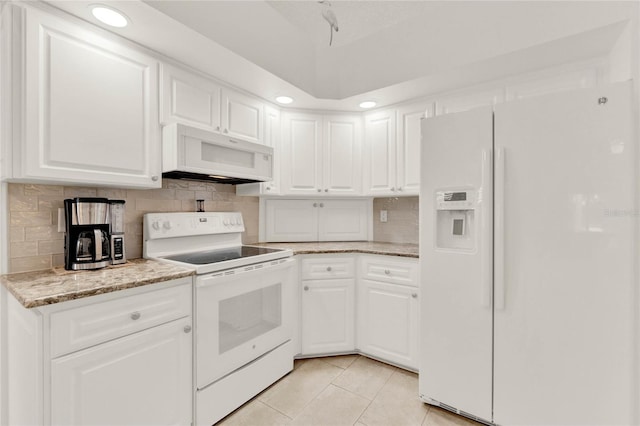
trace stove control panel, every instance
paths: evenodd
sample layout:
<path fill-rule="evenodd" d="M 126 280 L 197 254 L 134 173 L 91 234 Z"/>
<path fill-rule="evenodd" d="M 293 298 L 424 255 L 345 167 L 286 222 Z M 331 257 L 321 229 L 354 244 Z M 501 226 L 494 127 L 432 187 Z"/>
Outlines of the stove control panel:
<path fill-rule="evenodd" d="M 193 213 L 150 213 L 144 215 L 144 226 L 145 240 L 161 239 L 199 235 L 241 233 L 245 231 L 241 212 L 195 212 Z"/>

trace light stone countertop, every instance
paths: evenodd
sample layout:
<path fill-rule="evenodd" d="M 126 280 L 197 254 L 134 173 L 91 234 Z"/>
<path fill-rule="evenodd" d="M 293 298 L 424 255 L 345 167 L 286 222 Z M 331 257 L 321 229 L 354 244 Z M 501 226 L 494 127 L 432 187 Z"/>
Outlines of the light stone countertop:
<path fill-rule="evenodd" d="M 282 248 L 291 249 L 296 255 L 309 254 L 342 253 L 360 253 L 419 258 L 419 249 L 417 244 L 407 244 L 382 242 L 362 241 L 360 242 L 301 242 L 279 243 L 253 243 L 249 245 L 277 248 Z"/>
<path fill-rule="evenodd" d="M 158 261 L 145 259 L 133 259 L 122 265 L 116 265 L 101 269 L 84 271 L 68 271 L 63 268 L 57 268 L 41 271 L 0 275 L 0 283 L 26 308 L 33 308 L 66 301 L 157 283 L 194 275 L 194 270 Z"/>

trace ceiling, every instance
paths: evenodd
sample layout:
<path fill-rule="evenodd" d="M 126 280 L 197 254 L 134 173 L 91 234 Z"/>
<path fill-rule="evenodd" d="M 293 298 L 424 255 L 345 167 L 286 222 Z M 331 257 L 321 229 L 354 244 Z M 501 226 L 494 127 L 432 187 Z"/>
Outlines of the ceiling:
<path fill-rule="evenodd" d="M 638 3 L 629 1 L 386 1 L 332 0 L 330 8 L 336 15 L 339 29 L 329 47 L 329 26 L 322 16 L 323 5 L 314 0 L 278 1 L 248 0 L 241 1 L 205 0 L 108 0 L 132 19 L 132 26 L 114 32 L 271 101 L 278 94 L 292 95 L 295 107 L 340 110 L 358 110 L 357 104 L 363 99 L 373 99 L 385 105 L 507 75 L 609 54 L 631 20 L 637 20 Z M 91 0 L 56 0 L 48 3 L 93 23 L 88 11 Z"/>

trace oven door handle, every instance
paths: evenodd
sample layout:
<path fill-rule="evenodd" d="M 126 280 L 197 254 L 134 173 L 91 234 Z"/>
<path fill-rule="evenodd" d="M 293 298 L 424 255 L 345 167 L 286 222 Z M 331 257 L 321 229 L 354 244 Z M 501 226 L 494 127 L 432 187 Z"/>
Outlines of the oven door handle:
<path fill-rule="evenodd" d="M 206 274 L 199 276 L 196 282 L 196 287 L 200 288 L 219 284 L 221 280 L 230 279 L 237 277 L 248 277 L 251 275 L 269 271 L 277 271 L 289 268 L 295 266 L 297 260 L 290 257 L 291 258 L 281 259 L 276 261 L 272 261 L 244 266 Z M 278 262 L 277 265 L 273 263 Z"/>

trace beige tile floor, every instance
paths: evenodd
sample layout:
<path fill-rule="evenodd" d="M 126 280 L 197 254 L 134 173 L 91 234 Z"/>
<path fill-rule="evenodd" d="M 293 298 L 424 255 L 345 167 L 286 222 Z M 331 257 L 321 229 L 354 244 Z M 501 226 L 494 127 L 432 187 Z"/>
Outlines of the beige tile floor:
<path fill-rule="evenodd" d="M 222 420 L 216 425 L 233 426 L 312 425 L 324 426 L 343 425 L 368 426 L 477 426 L 477 423 L 423 403 L 418 400 L 418 378 L 416 374 L 358 355 L 342 356 L 297 360 L 293 371 Z"/>

